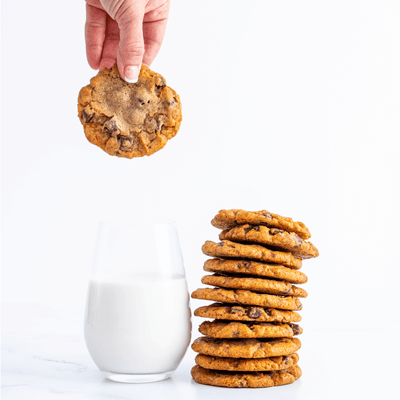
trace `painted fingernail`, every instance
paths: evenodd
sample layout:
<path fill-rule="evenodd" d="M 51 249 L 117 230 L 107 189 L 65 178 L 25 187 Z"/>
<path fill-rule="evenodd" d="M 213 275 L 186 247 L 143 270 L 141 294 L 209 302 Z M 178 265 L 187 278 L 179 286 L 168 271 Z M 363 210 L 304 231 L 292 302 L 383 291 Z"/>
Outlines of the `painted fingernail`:
<path fill-rule="evenodd" d="M 138 66 L 126 66 L 124 70 L 125 74 L 125 80 L 129 83 L 136 83 L 138 80 L 139 72 L 140 70 Z"/>

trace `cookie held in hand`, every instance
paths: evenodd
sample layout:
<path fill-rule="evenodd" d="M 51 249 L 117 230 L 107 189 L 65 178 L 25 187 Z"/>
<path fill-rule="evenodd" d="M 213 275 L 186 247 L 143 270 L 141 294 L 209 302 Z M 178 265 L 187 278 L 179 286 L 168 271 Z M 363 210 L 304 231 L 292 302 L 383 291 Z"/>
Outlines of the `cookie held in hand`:
<path fill-rule="evenodd" d="M 151 155 L 164 147 L 168 141 L 175 136 L 179 129 L 182 119 L 180 98 L 174 90 L 167 86 L 164 77 L 152 71 L 147 66 L 142 65 L 137 83 L 128 83 L 120 77 L 117 66 L 110 69 L 104 68 L 96 76 L 91 79 L 90 84 L 81 89 L 78 100 L 78 114 L 88 140 L 102 149 L 110 155 L 120 157 L 131 158 Z"/>

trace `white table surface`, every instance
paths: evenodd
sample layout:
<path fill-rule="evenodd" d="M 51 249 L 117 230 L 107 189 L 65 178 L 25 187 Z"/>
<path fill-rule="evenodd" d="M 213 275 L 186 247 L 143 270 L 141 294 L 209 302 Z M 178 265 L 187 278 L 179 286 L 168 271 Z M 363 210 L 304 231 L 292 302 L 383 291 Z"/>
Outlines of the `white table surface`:
<path fill-rule="evenodd" d="M 333 329 L 329 331 L 308 331 L 303 333 L 299 364 L 304 372 L 302 378 L 293 384 L 281 387 L 261 389 L 228 389 L 199 385 L 192 380 L 190 372 L 195 354 L 190 348 L 178 369 L 170 380 L 149 384 L 124 384 L 111 382 L 104 378 L 91 359 L 85 347 L 82 328 L 83 314 L 82 306 L 75 304 L 2 304 L 2 399 L 76 399 L 220 399 L 227 396 L 232 400 L 246 396 L 253 399 L 263 398 L 296 400 L 301 399 L 400 399 L 399 338 L 400 332 L 390 330 L 390 322 L 368 321 L 358 330 Z M 383 325 L 388 329 L 371 329 Z"/>

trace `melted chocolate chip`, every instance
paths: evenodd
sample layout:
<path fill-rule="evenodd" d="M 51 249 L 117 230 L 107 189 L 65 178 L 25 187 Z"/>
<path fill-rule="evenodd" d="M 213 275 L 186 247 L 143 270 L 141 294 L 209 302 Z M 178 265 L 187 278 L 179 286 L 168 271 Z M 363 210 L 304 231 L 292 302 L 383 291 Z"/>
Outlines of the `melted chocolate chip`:
<path fill-rule="evenodd" d="M 294 236 L 298 244 L 298 245 L 295 246 L 295 248 L 301 247 L 302 243 L 303 245 L 303 240 L 295 233 L 294 232 Z"/>
<path fill-rule="evenodd" d="M 129 150 L 132 146 L 132 138 L 127 137 L 119 135 L 118 134 L 118 138 L 120 142 L 120 146 L 121 150 Z"/>
<path fill-rule="evenodd" d="M 295 324 L 291 324 L 291 328 L 293 332 L 294 335 L 296 335 L 300 334 L 301 331 L 299 325 Z"/>
<path fill-rule="evenodd" d="M 82 111 L 81 118 L 85 123 L 89 123 L 93 118 L 94 116 L 94 111 L 83 109 Z"/>
<path fill-rule="evenodd" d="M 115 120 L 109 120 L 105 122 L 104 127 L 105 132 L 109 134 L 112 134 L 118 131 L 118 127 Z"/>
<path fill-rule="evenodd" d="M 155 86 L 156 86 L 157 89 L 163 89 L 166 85 L 165 81 L 160 77 L 158 77 L 158 81 Z"/>
<path fill-rule="evenodd" d="M 257 308 L 253 307 L 249 309 L 247 314 L 248 314 L 249 317 L 254 319 L 259 318 L 262 314 L 261 310 Z"/>
<path fill-rule="evenodd" d="M 262 214 L 267 218 L 270 219 L 272 219 L 272 216 L 268 211 L 264 210 Z"/>
<path fill-rule="evenodd" d="M 275 235 L 281 233 L 285 232 L 284 231 L 284 230 L 272 228 L 272 229 L 269 230 L 269 232 L 271 235 Z"/>

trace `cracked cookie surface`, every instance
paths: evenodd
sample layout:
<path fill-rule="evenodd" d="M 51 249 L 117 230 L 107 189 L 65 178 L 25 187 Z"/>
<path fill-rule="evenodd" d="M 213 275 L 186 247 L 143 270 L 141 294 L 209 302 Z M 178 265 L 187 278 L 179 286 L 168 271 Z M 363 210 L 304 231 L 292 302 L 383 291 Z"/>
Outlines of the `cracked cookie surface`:
<path fill-rule="evenodd" d="M 258 306 L 248 306 L 236 304 L 232 305 L 220 303 L 215 303 L 208 306 L 199 307 L 194 311 L 194 315 L 199 317 L 225 320 L 244 321 L 271 322 L 297 322 L 301 321 L 301 316 L 297 312 L 270 308 L 266 308 Z"/>
<path fill-rule="evenodd" d="M 197 353 L 218 357 L 241 358 L 260 358 L 291 355 L 301 347 L 301 341 L 297 338 L 262 339 L 219 339 L 208 337 L 198 337 L 193 343 L 191 347 Z"/>
<path fill-rule="evenodd" d="M 201 384 L 221 387 L 238 388 L 261 388 L 285 385 L 292 383 L 301 377 L 302 372 L 299 366 L 297 365 L 284 370 L 264 372 L 248 372 L 246 373 L 214 371 L 202 368 L 198 364 L 191 369 L 191 375 L 196 382 Z"/>
<path fill-rule="evenodd" d="M 258 211 L 247 211 L 240 209 L 231 209 L 229 210 L 220 210 L 211 222 L 212 225 L 221 229 L 229 229 L 241 224 L 263 225 L 284 230 L 288 232 L 294 232 L 303 239 L 307 239 L 311 237 L 311 235 L 304 223 L 295 221 L 292 218 L 280 216 L 280 215 L 271 213 L 266 210 Z"/>
<path fill-rule="evenodd" d="M 254 359 L 242 359 L 222 357 L 214 357 L 201 354 L 197 354 L 195 360 L 196 364 L 206 369 L 230 371 L 268 371 L 285 369 L 293 366 L 297 364 L 299 360 L 299 354 L 295 353 L 287 356 L 273 357 Z"/>
<path fill-rule="evenodd" d="M 254 261 L 236 260 L 210 259 L 205 261 L 203 268 L 206 272 L 225 273 L 243 274 L 278 279 L 297 284 L 302 284 L 307 282 L 308 278 L 304 273 L 279 265 L 263 263 Z"/>
<path fill-rule="evenodd" d="M 236 276 L 214 275 L 206 275 L 200 281 L 205 284 L 224 288 L 248 290 L 261 293 L 296 296 L 297 297 L 306 298 L 308 294 L 304 289 L 295 286 L 288 282 L 275 280 L 270 280 L 261 278 L 257 278 Z"/>
<path fill-rule="evenodd" d="M 198 289 L 193 292 L 191 296 L 193 298 L 216 301 L 224 303 L 232 303 L 274 308 L 293 311 L 302 310 L 302 305 L 300 301 L 297 297 L 289 296 L 283 297 L 276 295 L 263 294 L 257 293 L 247 290 L 229 290 L 220 288 L 204 289 Z"/>
<path fill-rule="evenodd" d="M 242 259 L 240 258 L 255 260 L 266 262 L 270 262 L 286 266 L 295 269 L 300 269 L 302 265 L 302 259 L 296 257 L 289 252 L 285 252 L 272 250 L 260 245 L 238 243 L 227 240 L 223 240 L 222 242 L 216 243 L 212 241 L 206 241 L 202 247 L 203 253 L 210 256 L 215 257 L 231 258 Z"/>
<path fill-rule="evenodd" d="M 304 259 L 313 258 L 319 255 L 318 249 L 310 242 L 305 241 L 302 239 L 294 232 L 290 233 L 281 229 L 273 228 L 269 228 L 265 226 L 245 224 L 222 231 L 219 236 L 219 240 L 227 240 L 243 242 L 271 246 L 285 251 L 289 251 L 297 257 Z"/>
<path fill-rule="evenodd" d="M 199 327 L 199 332 L 207 336 L 218 338 L 277 338 L 286 337 L 290 338 L 303 332 L 302 328 L 296 324 L 288 324 L 276 322 L 275 323 L 263 322 L 249 322 L 215 321 L 204 321 Z"/>
<path fill-rule="evenodd" d="M 150 155 L 163 148 L 168 141 L 175 136 L 179 129 L 182 119 L 180 98 L 173 89 L 167 86 L 164 78 L 159 74 L 152 71 L 146 66 L 142 65 L 137 84 L 128 83 L 120 77 L 117 66 L 110 69 L 104 68 L 96 76 L 91 79 L 90 84 L 81 89 L 78 100 L 78 115 L 84 128 L 85 134 L 89 142 L 96 145 L 112 156 L 130 158 Z"/>

